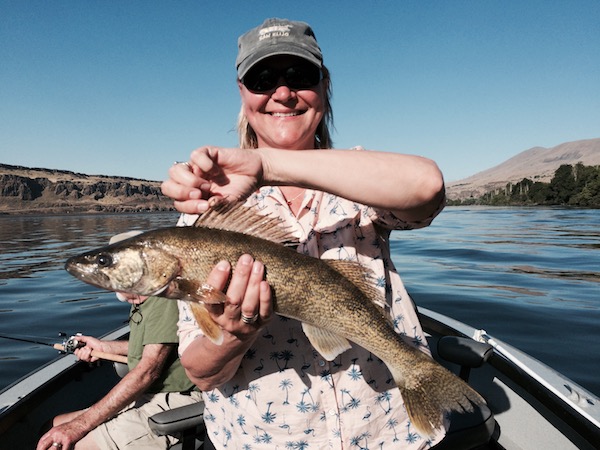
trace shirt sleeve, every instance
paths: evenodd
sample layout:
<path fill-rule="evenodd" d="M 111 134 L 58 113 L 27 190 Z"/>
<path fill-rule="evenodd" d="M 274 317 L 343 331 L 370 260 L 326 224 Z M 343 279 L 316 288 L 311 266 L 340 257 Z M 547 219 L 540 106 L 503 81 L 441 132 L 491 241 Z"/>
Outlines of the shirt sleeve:
<path fill-rule="evenodd" d="M 189 303 L 184 301 L 178 300 L 177 303 L 179 311 L 179 320 L 177 324 L 179 341 L 178 354 L 181 356 L 193 340 L 203 335 L 189 307 Z"/>
<path fill-rule="evenodd" d="M 428 217 L 419 221 L 405 221 L 399 218 L 391 211 L 374 208 L 368 208 L 367 214 L 373 222 L 389 230 L 408 230 L 422 228 L 429 226 L 437 215 L 439 215 L 446 205 L 446 198 L 445 193 L 443 197 L 435 211 Z"/>

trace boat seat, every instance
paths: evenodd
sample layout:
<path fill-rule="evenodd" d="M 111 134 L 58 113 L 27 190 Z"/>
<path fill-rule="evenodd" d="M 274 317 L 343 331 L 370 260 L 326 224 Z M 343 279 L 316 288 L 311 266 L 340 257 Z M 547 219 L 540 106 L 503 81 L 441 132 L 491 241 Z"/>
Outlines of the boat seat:
<path fill-rule="evenodd" d="M 201 440 L 205 434 L 205 429 L 203 416 L 204 404 L 202 401 L 197 403 L 176 408 L 158 413 L 150 417 L 148 421 L 150 427 L 157 435 L 171 435 L 180 437 L 180 442 L 174 446 L 169 448 L 176 450 L 199 450 L 203 448 L 203 441 Z"/>
<path fill-rule="evenodd" d="M 468 382 L 471 367 L 476 368 L 482 366 L 489 358 L 493 353 L 493 347 L 489 344 L 462 337 L 454 336 L 445 336 L 439 339 L 437 346 L 437 352 L 440 357 L 446 361 L 456 364 L 460 366 L 460 372 L 459 376 L 464 380 Z"/>
<path fill-rule="evenodd" d="M 488 444 L 496 429 L 497 425 L 490 408 L 486 405 L 474 405 L 474 411 L 461 413 L 454 411 L 450 414 L 450 426 L 443 440 L 431 448 L 438 450 L 476 449 Z M 442 359 L 460 366 L 460 376 L 467 382 L 472 368 L 477 368 L 487 361 L 493 352 L 491 345 L 466 338 L 453 336 L 445 336 L 438 341 L 437 350 L 438 354 Z"/>

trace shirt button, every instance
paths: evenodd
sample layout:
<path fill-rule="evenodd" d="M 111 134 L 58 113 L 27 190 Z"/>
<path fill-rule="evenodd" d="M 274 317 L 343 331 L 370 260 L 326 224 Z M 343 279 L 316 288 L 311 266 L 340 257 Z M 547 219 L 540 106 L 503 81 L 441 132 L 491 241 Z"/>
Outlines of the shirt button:
<path fill-rule="evenodd" d="M 329 413 L 329 415 L 334 416 L 336 415 L 336 411 L 334 410 L 330 410 Z"/>
<path fill-rule="evenodd" d="M 320 360 L 318 363 L 320 367 L 324 367 L 326 363 L 324 362 L 326 361 Z"/>

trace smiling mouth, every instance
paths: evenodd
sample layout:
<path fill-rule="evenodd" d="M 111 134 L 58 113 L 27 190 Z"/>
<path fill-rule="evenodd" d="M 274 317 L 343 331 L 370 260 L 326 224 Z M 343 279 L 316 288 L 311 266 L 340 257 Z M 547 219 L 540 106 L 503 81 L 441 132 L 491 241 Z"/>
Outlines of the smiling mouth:
<path fill-rule="evenodd" d="M 269 114 L 274 117 L 291 117 L 298 116 L 304 114 L 304 111 L 295 111 L 293 112 L 284 113 L 280 112 L 272 112 L 267 114 Z"/>

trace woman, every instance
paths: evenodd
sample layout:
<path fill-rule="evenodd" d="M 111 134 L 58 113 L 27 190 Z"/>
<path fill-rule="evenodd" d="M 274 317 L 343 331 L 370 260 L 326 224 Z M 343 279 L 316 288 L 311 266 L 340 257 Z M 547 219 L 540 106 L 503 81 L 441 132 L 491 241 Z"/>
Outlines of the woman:
<path fill-rule="evenodd" d="M 387 309 L 397 329 L 410 342 L 426 351 L 426 342 L 411 301 L 391 261 L 387 240 L 392 229 L 407 229 L 427 226 L 444 206 L 444 179 L 435 163 L 422 157 L 372 151 L 332 149 L 329 130 L 332 120 L 329 74 L 312 29 L 305 23 L 270 18 L 238 39 L 238 86 L 242 101 L 239 123 L 240 148 L 201 147 L 193 152 L 188 163 L 173 165 L 162 191 L 175 200 L 176 207 L 184 213 L 179 224 L 190 225 L 198 214 L 206 210 L 211 198 L 247 199 L 247 205 L 280 217 L 301 241 L 298 251 L 315 257 L 358 261 L 375 272 L 379 288 L 385 296 Z M 262 263 L 245 254 L 237 263 L 232 276 L 229 262 L 218 263 L 206 282 L 219 290 L 227 287 L 228 302 L 221 308 L 210 308 L 213 319 L 225 330 L 225 342 L 217 347 L 201 334 L 185 302 L 180 302 L 180 355 L 189 377 L 204 392 L 207 433 L 216 448 L 426 448 L 443 435 L 443 429 L 433 439 L 419 436 L 408 420 L 401 396 L 384 364 L 356 345 L 329 363 L 308 342 L 298 321 L 273 316 L 272 300 Z"/>

